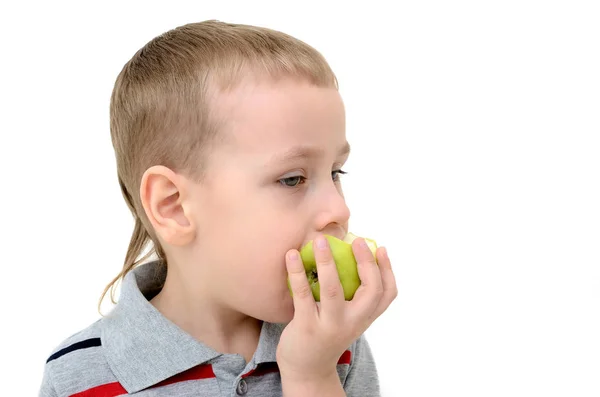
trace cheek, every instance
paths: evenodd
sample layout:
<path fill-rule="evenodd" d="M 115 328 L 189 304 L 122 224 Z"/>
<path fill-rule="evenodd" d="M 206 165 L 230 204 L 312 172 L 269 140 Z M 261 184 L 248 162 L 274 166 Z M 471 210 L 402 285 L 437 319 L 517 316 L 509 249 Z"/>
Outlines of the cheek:
<path fill-rule="evenodd" d="M 261 284 L 265 285 L 272 281 L 284 279 L 287 277 L 285 258 L 287 251 L 294 248 L 298 248 L 298 245 L 302 243 L 303 234 L 298 231 L 291 228 L 287 228 L 280 224 L 268 225 L 265 223 L 261 223 L 254 233 L 250 233 L 246 238 L 239 250 L 245 253 L 243 266 L 245 267 L 244 273 L 253 273 L 248 277 L 257 277 L 263 280 Z"/>
<path fill-rule="evenodd" d="M 299 247 L 305 237 L 307 217 L 297 204 L 291 207 L 289 203 L 294 200 L 282 192 L 242 185 L 240 189 L 230 187 L 219 189 L 200 210 L 201 215 L 198 220 L 201 232 L 200 240 L 211 245 L 210 250 L 218 250 L 220 256 L 234 263 L 241 260 L 251 268 L 278 273 L 282 269 L 285 273 L 285 253 L 290 249 Z"/>

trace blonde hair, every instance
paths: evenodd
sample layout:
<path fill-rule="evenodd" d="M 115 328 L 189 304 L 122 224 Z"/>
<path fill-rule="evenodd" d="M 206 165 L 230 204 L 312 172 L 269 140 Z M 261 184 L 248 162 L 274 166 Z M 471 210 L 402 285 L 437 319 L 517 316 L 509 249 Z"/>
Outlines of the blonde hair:
<path fill-rule="evenodd" d="M 220 91 L 232 90 L 249 74 L 275 79 L 290 77 L 305 79 L 315 85 L 339 88 L 335 75 L 322 55 L 311 46 L 287 34 L 267 28 L 209 20 L 180 26 L 153 39 L 138 51 L 124 66 L 116 80 L 110 102 L 110 131 L 116 158 L 118 180 L 122 194 L 134 218 L 135 223 L 122 270 L 104 289 L 98 305 L 98 311 L 109 289 L 112 303 L 116 303 L 114 297 L 114 287 L 128 272 L 155 253 L 165 266 L 166 257 L 141 204 L 139 189 L 143 173 L 151 166 L 160 164 L 198 181 L 202 179 L 210 146 L 215 143 L 220 124 L 211 113 L 210 99 Z M 144 256 L 139 257 L 149 245 L 149 250 Z"/>

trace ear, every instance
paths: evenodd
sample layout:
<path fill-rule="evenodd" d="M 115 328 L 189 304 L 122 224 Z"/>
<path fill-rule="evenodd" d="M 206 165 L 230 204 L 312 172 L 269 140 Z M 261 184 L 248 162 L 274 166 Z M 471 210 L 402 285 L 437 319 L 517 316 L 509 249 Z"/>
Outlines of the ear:
<path fill-rule="evenodd" d="M 190 215 L 190 210 L 187 206 L 186 179 L 164 166 L 153 166 L 145 171 L 140 184 L 140 196 L 144 210 L 156 233 L 165 243 L 175 246 L 181 246 L 189 244 L 195 237 L 196 231 L 193 219 Z"/>

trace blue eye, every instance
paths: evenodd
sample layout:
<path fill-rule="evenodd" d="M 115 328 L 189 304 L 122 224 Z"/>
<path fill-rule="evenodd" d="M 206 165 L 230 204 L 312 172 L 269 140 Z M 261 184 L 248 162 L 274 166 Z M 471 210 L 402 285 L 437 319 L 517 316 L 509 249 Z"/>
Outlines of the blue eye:
<path fill-rule="evenodd" d="M 306 178 L 302 176 L 292 176 L 294 177 L 289 177 L 281 179 L 278 182 L 283 185 L 287 187 L 295 187 L 305 182 Z"/>

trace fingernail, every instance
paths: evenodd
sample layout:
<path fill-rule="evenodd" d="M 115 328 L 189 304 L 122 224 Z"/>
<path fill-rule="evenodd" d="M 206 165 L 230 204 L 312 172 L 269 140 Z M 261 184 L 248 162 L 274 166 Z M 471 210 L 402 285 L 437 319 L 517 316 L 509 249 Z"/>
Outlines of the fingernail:
<path fill-rule="evenodd" d="M 388 248 L 382 247 L 382 254 L 385 260 L 389 259 L 387 249 Z"/>
<path fill-rule="evenodd" d="M 295 251 L 291 251 L 288 255 L 288 259 L 292 261 L 298 259 L 298 253 Z"/>
<path fill-rule="evenodd" d="M 316 241 L 316 245 L 318 249 L 325 249 L 327 245 L 327 242 L 325 238 L 323 237 L 318 237 Z"/>

